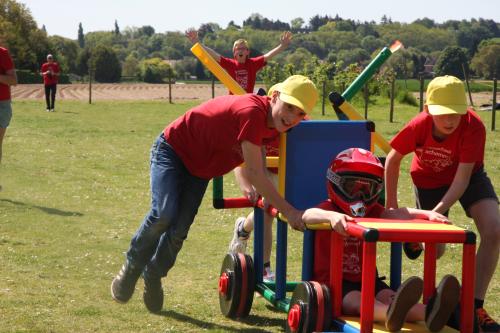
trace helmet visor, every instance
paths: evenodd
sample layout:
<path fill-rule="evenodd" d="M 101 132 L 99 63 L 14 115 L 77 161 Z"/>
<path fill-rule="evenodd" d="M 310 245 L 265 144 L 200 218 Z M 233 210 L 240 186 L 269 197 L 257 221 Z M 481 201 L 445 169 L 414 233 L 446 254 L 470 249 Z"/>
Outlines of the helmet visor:
<path fill-rule="evenodd" d="M 329 181 L 336 185 L 336 187 L 348 200 L 361 200 L 365 202 L 368 202 L 372 200 L 380 194 L 383 188 L 382 181 L 373 178 L 360 176 L 361 175 L 339 175 L 328 168 L 327 177 Z"/>

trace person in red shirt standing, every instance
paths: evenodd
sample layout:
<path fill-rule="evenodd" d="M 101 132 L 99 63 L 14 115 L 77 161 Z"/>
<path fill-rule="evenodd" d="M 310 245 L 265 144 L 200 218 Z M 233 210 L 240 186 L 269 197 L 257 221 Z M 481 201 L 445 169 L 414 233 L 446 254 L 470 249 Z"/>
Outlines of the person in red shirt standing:
<path fill-rule="evenodd" d="M 397 189 L 401 160 L 407 154 L 414 152 L 410 171 L 419 208 L 432 210 L 447 215 L 452 205 L 459 200 L 468 217 L 472 218 L 479 232 L 481 241 L 476 256 L 476 275 L 475 298 L 476 317 L 482 332 L 498 332 L 500 327 L 487 313 L 483 307 L 485 295 L 496 268 L 500 249 L 500 216 L 498 206 L 499 202 L 493 186 L 484 169 L 484 153 L 486 134 L 484 126 L 479 116 L 472 110 L 467 108 L 464 85 L 458 78 L 451 76 L 441 76 L 432 80 L 427 89 L 425 110 L 412 119 L 391 141 L 392 149 L 387 156 L 385 176 L 387 208 L 398 208 Z M 416 259 L 423 250 L 421 244 L 404 243 L 404 251 L 410 259 Z M 438 257 L 444 254 L 444 244 L 438 244 Z"/>
<path fill-rule="evenodd" d="M 293 75 L 276 87 L 271 97 L 248 94 L 240 96 L 229 95 L 217 97 L 193 108 L 166 127 L 153 145 L 151 152 L 151 208 L 131 241 L 124 266 L 111 283 L 111 293 L 114 300 L 124 303 L 131 299 L 138 279 L 142 273 L 145 283 L 143 299 L 148 310 L 156 314 L 162 309 L 164 296 L 161 281 L 172 267 L 194 220 L 210 179 L 226 174 L 244 162 L 248 178 L 252 186 L 286 217 L 293 228 L 303 230 L 302 212 L 293 207 L 280 195 L 266 176 L 263 158 L 263 147 L 282 133 L 295 126 L 312 110 L 318 99 L 318 93 L 313 82 L 301 75 Z"/>
<path fill-rule="evenodd" d="M 7 48 L 3 47 L 1 37 L 0 39 L 0 163 L 2 158 L 2 149 L 3 139 L 12 117 L 11 97 L 10 86 L 17 84 L 17 78 L 13 61 Z"/>
<path fill-rule="evenodd" d="M 45 92 L 46 106 L 46 112 L 55 112 L 55 99 L 58 81 L 60 73 L 60 68 L 58 63 L 54 61 L 53 57 L 50 53 L 47 57 L 47 62 L 42 65 L 41 70 L 41 75 L 43 76 Z"/>
<path fill-rule="evenodd" d="M 341 152 L 333 159 L 326 173 L 328 199 L 313 208 L 306 210 L 303 215 L 304 223 L 329 223 L 334 230 L 344 236 L 342 296 L 342 311 L 343 315 L 360 316 L 362 279 L 362 240 L 346 234 L 347 225 L 336 220 L 338 212 L 354 217 L 367 217 L 391 219 L 425 219 L 438 222 L 448 222 L 447 218 L 441 214 L 431 211 L 409 208 L 386 209 L 378 202 L 383 189 L 384 168 L 378 158 L 369 151 L 359 148 L 351 148 Z M 377 274 L 375 284 L 374 321 L 384 323 L 389 332 L 400 331 L 405 321 L 425 321 L 427 328 L 433 332 L 440 331 L 447 322 L 459 300 L 460 287 L 456 277 L 447 274 L 438 285 L 436 293 L 428 303 L 428 309 L 425 304 L 418 303 L 422 294 L 423 282 L 421 278 L 414 276 L 409 278 L 394 292 Z M 313 280 L 325 284 L 330 283 L 331 243 L 331 230 L 319 230 L 315 232 L 314 243 Z"/>
<path fill-rule="evenodd" d="M 290 43 L 292 36 L 292 32 L 286 31 L 281 36 L 279 45 L 265 54 L 257 57 L 250 58 L 250 51 L 248 42 L 243 39 L 236 40 L 233 45 L 233 59 L 222 56 L 212 49 L 202 44 L 203 47 L 228 73 L 247 93 L 253 93 L 256 80 L 257 72 L 263 68 L 272 58 L 287 48 Z M 186 32 L 187 37 L 193 44 L 199 42 L 197 31 L 193 29 Z"/>

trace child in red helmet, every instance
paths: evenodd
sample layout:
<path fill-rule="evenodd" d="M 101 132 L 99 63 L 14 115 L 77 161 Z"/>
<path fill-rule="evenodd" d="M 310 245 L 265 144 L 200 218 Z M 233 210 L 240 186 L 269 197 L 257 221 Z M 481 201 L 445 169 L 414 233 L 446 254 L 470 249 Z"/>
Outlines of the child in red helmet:
<path fill-rule="evenodd" d="M 345 222 L 330 221 L 334 212 L 343 213 L 353 217 L 364 217 L 406 219 L 420 218 L 435 221 L 447 222 L 446 216 L 433 212 L 409 208 L 386 210 L 378 201 L 383 188 L 384 168 L 378 158 L 370 152 L 360 148 L 350 148 L 339 153 L 329 166 L 326 177 L 327 183 L 328 199 L 316 207 L 305 211 L 303 218 L 306 223 L 321 223 L 330 222 L 333 229 L 345 236 L 343 264 L 343 291 L 342 312 L 346 315 L 360 315 L 361 298 L 362 240 L 347 235 Z M 453 275 L 446 275 L 438 286 L 436 295 L 429 302 L 427 306 L 418 302 L 422 294 L 423 282 L 419 277 L 409 277 L 395 293 L 380 277 L 376 276 L 374 314 L 374 322 L 384 322 L 388 331 L 400 331 L 405 321 L 425 321 L 429 331 L 437 332 L 445 325 L 459 301 L 460 288 L 459 283 Z M 313 280 L 323 283 L 329 283 L 330 247 L 330 230 L 316 231 L 315 241 Z"/>

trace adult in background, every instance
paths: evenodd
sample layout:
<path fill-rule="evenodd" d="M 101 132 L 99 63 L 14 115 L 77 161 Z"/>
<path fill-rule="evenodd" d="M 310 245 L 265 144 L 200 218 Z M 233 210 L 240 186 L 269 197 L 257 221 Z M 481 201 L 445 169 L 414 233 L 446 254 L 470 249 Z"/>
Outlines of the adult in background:
<path fill-rule="evenodd" d="M 17 78 L 13 61 L 7 48 L 2 46 L 3 42 L 0 35 L 0 163 L 2 158 L 2 145 L 4 137 L 12 116 L 11 97 L 10 86 L 17 84 Z"/>
<path fill-rule="evenodd" d="M 58 63 L 54 61 L 52 54 L 47 54 L 47 62 L 42 65 L 41 70 L 41 75 L 43 76 L 45 92 L 46 106 L 46 112 L 55 112 L 55 99 L 58 81 L 60 73 L 60 68 Z"/>

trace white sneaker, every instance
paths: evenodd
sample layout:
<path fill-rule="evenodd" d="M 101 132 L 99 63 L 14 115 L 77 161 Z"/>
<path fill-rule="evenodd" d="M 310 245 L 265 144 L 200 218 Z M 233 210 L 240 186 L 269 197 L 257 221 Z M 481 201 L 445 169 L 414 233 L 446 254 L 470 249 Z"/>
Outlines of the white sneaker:
<path fill-rule="evenodd" d="M 272 271 L 270 267 L 265 267 L 263 273 L 263 281 L 266 282 L 274 282 L 275 280 L 275 273 Z"/>
<path fill-rule="evenodd" d="M 246 238 L 242 238 L 238 236 L 238 231 L 240 224 L 243 224 L 245 220 L 245 217 L 239 217 L 235 222 L 234 230 L 233 233 L 233 237 L 229 246 L 229 252 L 232 253 L 245 253 L 247 244 L 248 237 Z"/>

